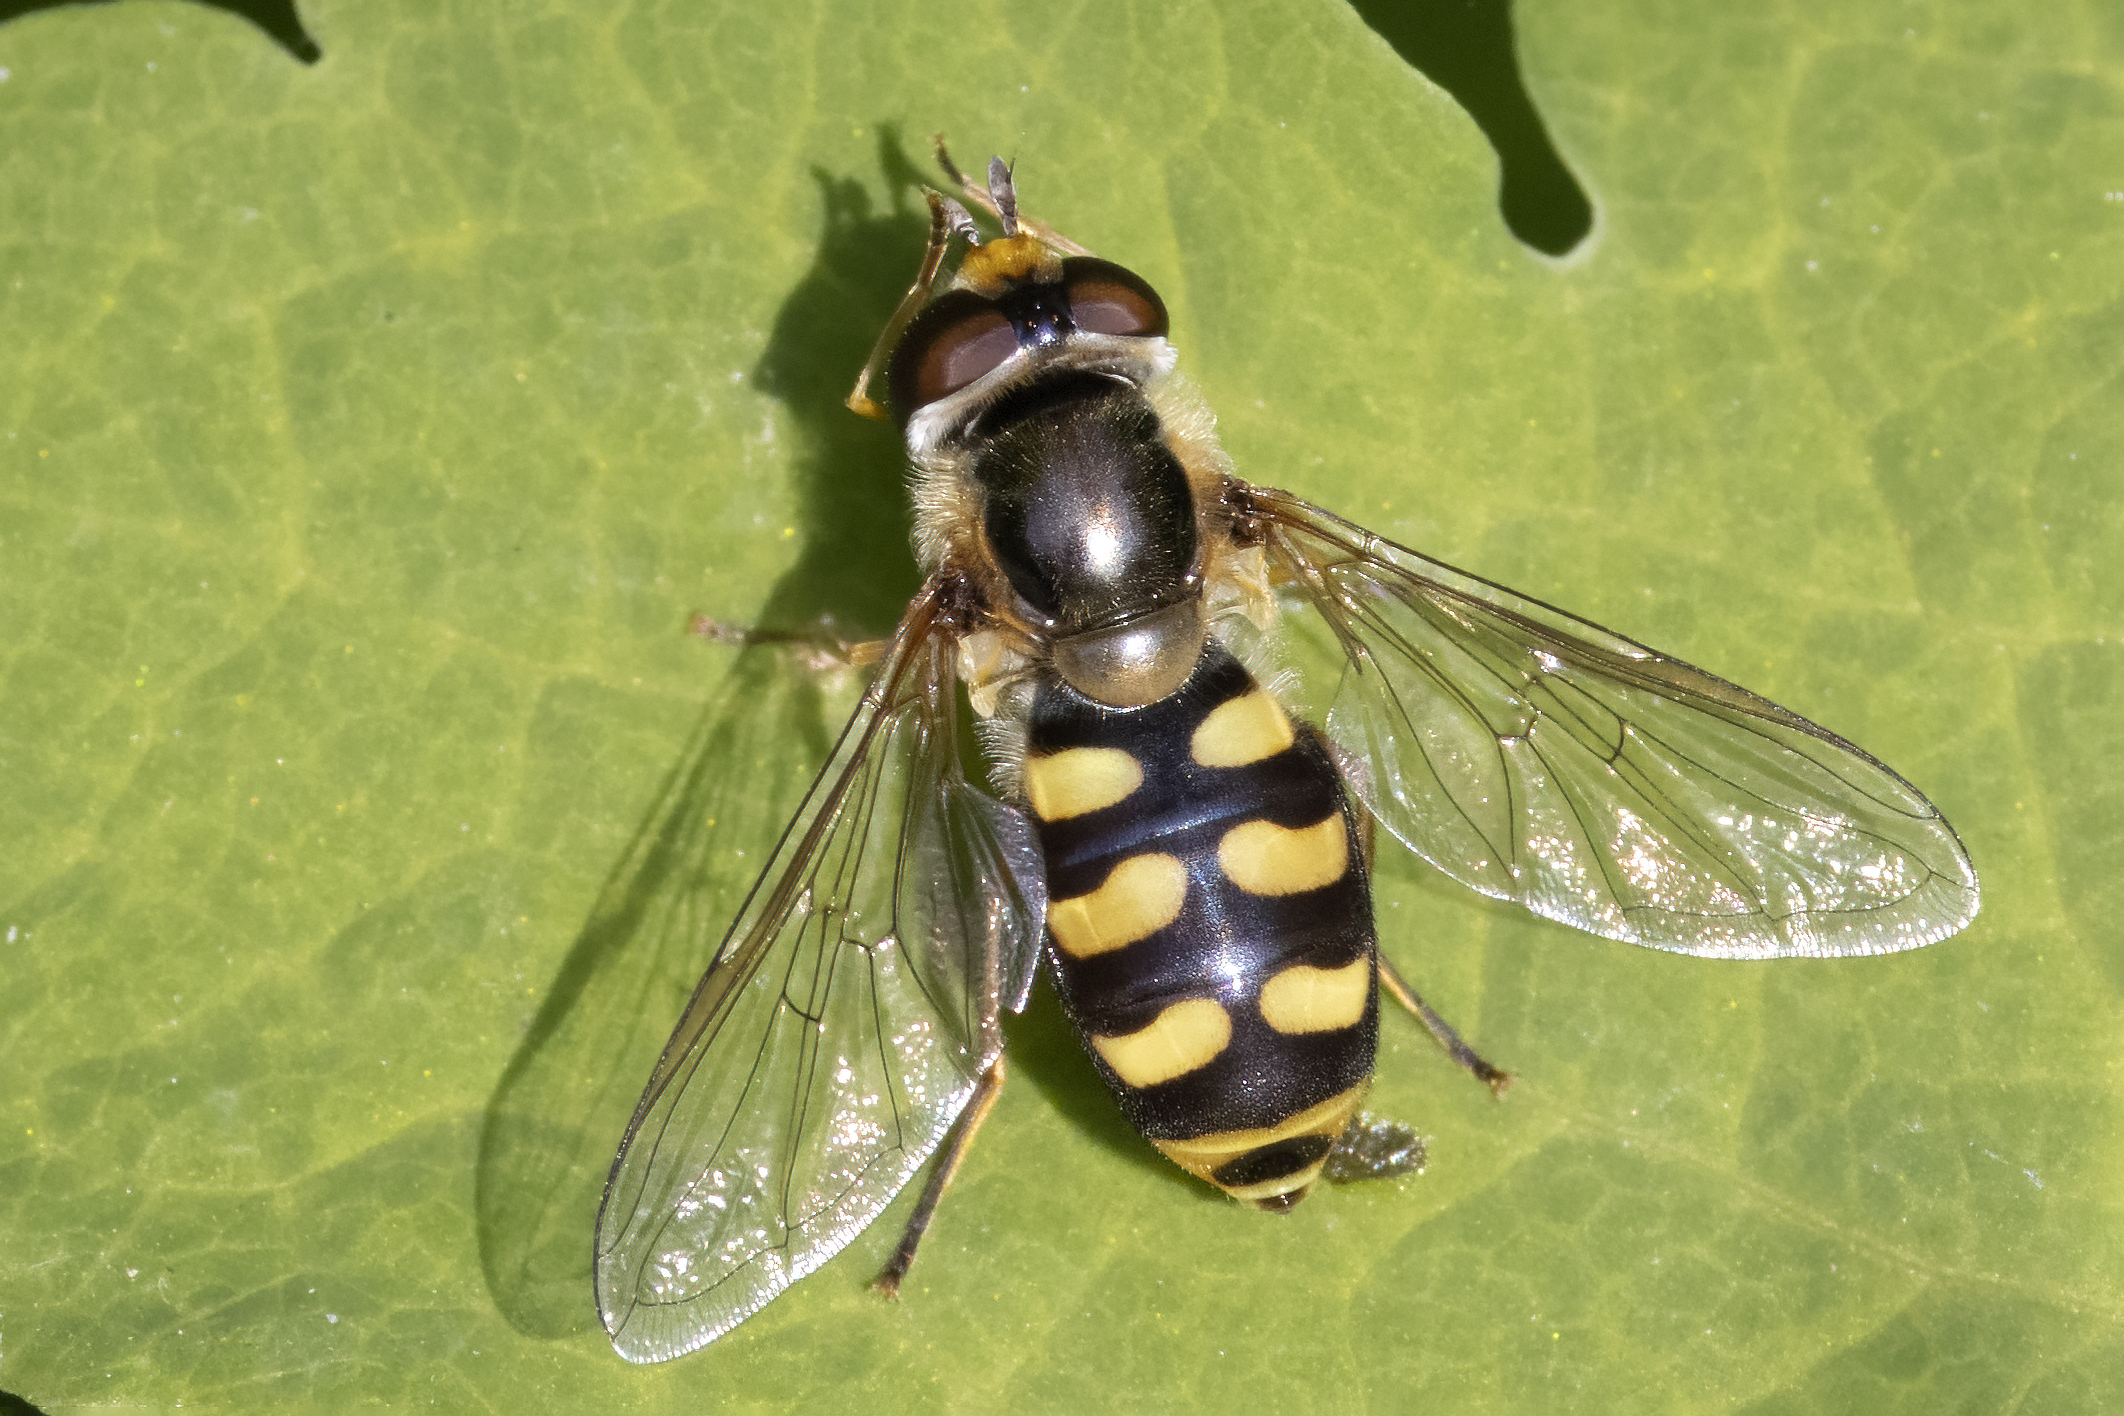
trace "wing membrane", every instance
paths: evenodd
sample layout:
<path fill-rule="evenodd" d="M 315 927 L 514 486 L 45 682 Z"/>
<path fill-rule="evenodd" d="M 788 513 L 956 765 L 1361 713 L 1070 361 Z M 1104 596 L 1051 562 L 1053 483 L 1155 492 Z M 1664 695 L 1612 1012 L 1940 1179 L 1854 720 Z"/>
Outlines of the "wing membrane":
<path fill-rule="evenodd" d="M 1330 737 L 1370 765 L 1370 778 L 1351 783 L 1385 827 L 1438 869 L 1473 888 L 1599 935 L 1690 954 L 1740 958 L 1869 954 L 1918 947 L 1959 931 L 1978 911 L 1976 875 L 1952 827 L 1917 789 L 1861 749 L 1751 692 L 1594 625 L 1417 554 L 1280 491 L 1246 488 L 1234 493 L 1241 512 L 1261 527 L 1275 572 L 1312 603 L 1337 639 L 1348 669 L 1327 721 Z"/>
<path fill-rule="evenodd" d="M 611 1172 L 599 1218 L 596 1269 L 600 1308 L 616 1349 L 633 1361 L 665 1360 L 705 1345 L 831 1257 L 873 1221 L 943 1139 L 999 1049 L 998 1008 L 1022 1006 L 1036 960 L 1046 906 L 1037 846 L 1026 819 L 965 781 L 959 765 L 951 639 L 937 624 L 942 589 L 934 580 L 910 607 L 881 668 L 713 959 L 650 1080 Z"/>

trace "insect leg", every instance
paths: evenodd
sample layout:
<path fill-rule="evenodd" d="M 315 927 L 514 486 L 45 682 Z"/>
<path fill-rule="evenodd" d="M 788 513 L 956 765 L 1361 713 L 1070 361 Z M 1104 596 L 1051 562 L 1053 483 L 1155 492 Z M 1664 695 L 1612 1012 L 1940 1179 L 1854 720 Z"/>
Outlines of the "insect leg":
<path fill-rule="evenodd" d="M 966 1110 L 932 1172 L 901 1239 L 873 1286 L 888 1297 L 895 1297 L 914 1260 L 919 1245 L 950 1182 L 969 1149 L 975 1135 L 998 1098 L 1005 1074 L 1005 1060 L 1000 1054 L 980 1079 Z"/>
<path fill-rule="evenodd" d="M 845 404 L 859 415 L 882 421 L 889 419 L 888 411 L 868 394 L 869 383 L 882 374 L 902 333 L 927 301 L 953 234 L 976 235 L 963 208 L 936 192 L 924 189 L 930 212 L 930 229 L 924 258 L 916 278 L 881 332 Z"/>
<path fill-rule="evenodd" d="M 839 668 L 866 668 L 881 661 L 892 642 L 888 639 L 851 640 L 840 634 L 838 623 L 831 615 L 822 615 L 798 629 L 746 628 L 696 613 L 688 624 L 688 632 L 704 639 L 743 648 L 759 645 L 789 646 L 805 669 L 820 673 Z"/>
<path fill-rule="evenodd" d="M 1488 1086 L 1494 1095 L 1501 1096 L 1511 1083 L 1512 1076 L 1481 1058 L 1407 983 L 1389 961 L 1382 956 L 1377 960 L 1380 982 L 1384 990 L 1425 1025 L 1437 1041 L 1455 1061 Z"/>

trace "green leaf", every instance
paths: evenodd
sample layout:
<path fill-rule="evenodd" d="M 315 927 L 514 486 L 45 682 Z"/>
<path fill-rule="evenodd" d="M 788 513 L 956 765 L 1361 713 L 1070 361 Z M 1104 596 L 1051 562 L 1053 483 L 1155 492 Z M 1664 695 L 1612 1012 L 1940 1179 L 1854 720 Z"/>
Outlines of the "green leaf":
<path fill-rule="evenodd" d="M 41 1406 L 338 1407 L 358 1403 L 559 1410 L 846 1409 L 2104 1411 L 2124 1400 L 2124 1234 L 2117 1116 L 2124 534 L 2124 28 L 2109 9 L 1865 0 L 1821 13 L 1523 0 L 1515 15 L 1528 90 L 1598 213 L 1593 238 L 1559 262 L 1512 240 L 1481 131 L 1344 8 L 1295 0 L 1126 7 L 305 5 L 313 67 L 224 10 L 142 1 L 27 14 L 0 29 L 0 1382 Z M 1403 1020 L 1389 1019 L 1374 1104 L 1432 1137 L 1423 1177 L 1326 1193 L 1273 1220 L 1207 1195 L 1126 1132 L 1048 1002 L 1013 1027 L 1013 1077 L 897 1306 L 866 1292 L 894 1219 L 704 1354 L 648 1371 L 614 1358 L 589 1306 L 590 1215 L 618 1132 L 701 960 L 629 957 L 628 911 L 672 906 L 655 873 L 702 831 L 725 915 L 846 709 L 848 686 L 686 636 L 687 618 L 883 631 L 914 584 L 895 439 L 838 405 L 918 257 L 923 225 L 902 169 L 942 129 L 966 158 L 1013 155 L 1027 208 L 1157 284 L 1242 471 L 1744 682 L 1879 752 L 1952 815 L 1986 879 L 1985 914 L 1957 940 L 1891 959 L 1748 966 L 1652 956 L 1474 900 L 1389 851 L 1377 883 L 1387 951 L 1519 1085 L 1496 1105 Z"/>

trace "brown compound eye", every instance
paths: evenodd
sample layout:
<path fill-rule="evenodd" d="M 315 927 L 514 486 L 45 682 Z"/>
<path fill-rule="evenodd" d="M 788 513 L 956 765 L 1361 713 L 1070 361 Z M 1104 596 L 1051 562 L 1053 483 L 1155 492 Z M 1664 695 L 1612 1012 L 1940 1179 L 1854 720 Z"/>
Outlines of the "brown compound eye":
<path fill-rule="evenodd" d="M 920 408 L 963 389 L 1004 363 L 1020 347 L 1017 332 L 995 304 L 969 291 L 953 291 L 933 302 L 910 326 L 891 360 L 890 385 L 895 412 L 904 420 Z"/>
<path fill-rule="evenodd" d="M 1144 337 L 1165 335 L 1169 328 L 1167 312 L 1156 292 L 1138 276 L 1117 264 L 1091 257 L 1073 257 L 1063 262 L 1063 276 L 1075 328 L 1088 333 Z"/>

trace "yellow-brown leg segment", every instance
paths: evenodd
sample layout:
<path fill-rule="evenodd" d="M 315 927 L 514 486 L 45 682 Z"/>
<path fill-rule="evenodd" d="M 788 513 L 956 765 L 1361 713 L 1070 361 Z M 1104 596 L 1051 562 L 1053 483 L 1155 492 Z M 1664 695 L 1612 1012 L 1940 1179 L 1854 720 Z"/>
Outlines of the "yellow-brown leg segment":
<path fill-rule="evenodd" d="M 918 275 L 882 331 L 845 404 L 860 415 L 885 422 L 891 414 L 868 393 L 869 384 L 881 374 L 906 327 L 925 305 L 942 264 L 953 234 L 977 235 L 963 209 L 938 193 L 924 189 L 932 220 L 927 247 Z"/>
<path fill-rule="evenodd" d="M 1378 959 L 1380 986 L 1401 1005 L 1420 1020 L 1452 1058 L 1490 1088 L 1494 1096 L 1501 1096 L 1511 1083 L 1512 1076 L 1483 1059 L 1462 1039 L 1458 1033 L 1421 999 L 1385 958 Z"/>
<path fill-rule="evenodd" d="M 900 1241 L 872 1287 L 895 1299 L 940 1201 L 980 1127 L 995 1104 L 1005 1077 L 1005 1060 L 999 1055 L 977 1084 L 967 1108 L 953 1132 L 928 1181 Z"/>
<path fill-rule="evenodd" d="M 851 640 L 840 633 L 838 623 L 831 615 L 822 615 L 799 629 L 744 628 L 721 621 L 697 612 L 688 624 L 688 632 L 703 639 L 744 648 L 759 645 L 789 646 L 803 666 L 817 673 L 839 668 L 865 668 L 880 662 L 892 642 L 888 639 Z"/>

